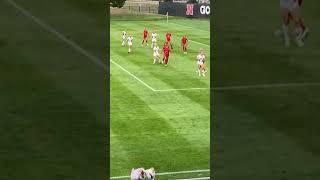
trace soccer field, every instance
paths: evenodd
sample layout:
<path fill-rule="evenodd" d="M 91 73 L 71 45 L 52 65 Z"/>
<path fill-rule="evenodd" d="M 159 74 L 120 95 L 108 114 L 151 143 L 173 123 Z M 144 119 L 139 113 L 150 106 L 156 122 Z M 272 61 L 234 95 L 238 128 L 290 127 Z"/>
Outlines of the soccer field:
<path fill-rule="evenodd" d="M 273 31 L 280 27 L 279 6 L 279 1 L 260 1 L 250 0 L 245 2 L 226 0 L 215 3 L 215 11 L 216 17 L 214 22 L 215 44 L 214 80 L 213 81 L 215 89 L 214 99 L 215 105 L 216 128 L 214 140 L 215 144 L 215 171 L 216 179 L 258 179 L 262 180 L 281 179 L 299 180 L 304 179 L 320 179 L 320 148 L 319 139 L 320 113 L 319 109 L 320 101 L 320 53 L 319 49 L 320 37 L 319 30 L 320 26 L 318 8 L 320 4 L 318 1 L 303 1 L 302 11 L 306 24 L 310 29 L 310 36 L 306 39 L 304 47 L 300 48 L 296 47 L 293 42 L 289 48 L 285 48 L 282 40 L 273 36 Z"/>
<path fill-rule="evenodd" d="M 2 0 L 0 4 L 1 33 L 0 38 L 0 79 L 1 83 L 0 90 L 0 127 L 1 157 L 0 168 L 2 173 L 0 179 L 6 179 L 10 180 L 17 179 L 31 180 L 38 179 L 102 179 L 106 177 L 105 162 L 106 152 L 105 103 L 106 105 L 105 70 L 83 55 L 84 50 L 96 57 L 103 63 L 105 56 L 105 12 L 104 2 L 97 0 L 92 0 L 90 4 L 83 0 L 60 0 L 52 1 L 44 0 L 40 1 L 34 0 Z M 83 52 L 75 48 L 76 44 L 83 48 Z M 88 168 L 88 164 L 93 166 L 96 168 Z M 67 44 L 72 41 L 73 45 Z"/>
<path fill-rule="evenodd" d="M 199 77 L 196 73 L 196 58 L 199 48 L 203 48 L 207 59 L 206 64 L 210 73 L 210 37 L 209 20 L 195 20 L 170 17 L 167 24 L 165 16 L 149 15 L 139 16 L 115 15 L 111 17 L 110 27 L 111 85 L 110 93 L 111 102 L 111 175 L 114 179 L 129 175 L 132 168 L 143 167 L 147 168 L 154 167 L 158 175 L 156 179 L 204 178 L 209 177 L 210 147 L 210 96 L 209 92 L 210 80 L 209 73 L 204 77 Z M 172 32 L 173 51 L 170 55 L 169 65 L 166 67 L 161 64 L 153 64 L 153 50 L 149 47 L 141 46 L 143 28 L 148 28 L 150 35 L 154 29 L 158 35 L 158 42 L 161 48 L 164 41 L 166 31 Z M 121 47 L 121 36 L 122 30 L 132 34 L 134 38 L 132 53 L 128 54 L 128 47 Z M 180 39 L 186 33 L 189 39 L 189 47 L 188 54 L 182 54 L 180 47 Z"/>

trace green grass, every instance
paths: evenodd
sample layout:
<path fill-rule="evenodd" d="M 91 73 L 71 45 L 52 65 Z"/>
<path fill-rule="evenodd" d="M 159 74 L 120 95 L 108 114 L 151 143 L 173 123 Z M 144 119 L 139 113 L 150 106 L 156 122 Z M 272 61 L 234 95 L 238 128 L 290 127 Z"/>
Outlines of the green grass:
<path fill-rule="evenodd" d="M 306 86 L 304 87 L 290 87 L 221 91 L 215 91 L 214 97 L 215 109 L 215 137 L 213 137 L 215 144 L 215 172 L 217 179 L 258 179 L 262 180 L 279 179 L 319 179 L 320 144 L 319 121 L 320 117 L 319 106 L 320 100 L 319 87 Z M 280 19 L 278 13 L 278 1 L 271 2 L 259 2 L 251 0 L 244 3 L 240 1 L 220 1 L 215 4 L 215 17 L 214 25 L 216 58 L 214 64 L 214 87 L 299 82 L 320 82 L 319 40 L 320 38 L 317 8 L 320 4 L 315 1 L 304 2 L 302 12 L 307 25 L 312 30 L 303 48 L 298 48 L 294 44 L 289 48 L 285 48 L 281 40 L 272 36 L 273 31 L 280 26 Z"/>
<path fill-rule="evenodd" d="M 5 1 L 0 1 L 0 19 L 1 23 L 0 48 L 1 59 L 0 64 L 0 120 L 0 147 L 1 151 L 0 160 L 0 178 L 9 180 L 22 179 L 28 180 L 41 179 L 102 179 L 106 177 L 105 159 L 106 155 L 105 101 L 106 97 L 105 88 L 105 72 L 76 51 L 65 44 L 55 36 L 47 32 Z M 99 17 L 96 13 L 90 13 L 91 9 L 81 9 L 75 4 L 60 0 L 54 1 L 40 1 L 32 0 L 28 1 L 14 0 L 20 5 L 63 34 L 67 36 L 98 57 L 104 57 L 103 53 L 105 25 L 101 22 L 105 20 L 104 14 L 103 1 L 98 7 L 101 13 Z"/>
<path fill-rule="evenodd" d="M 129 175 L 132 167 L 154 167 L 157 172 L 166 172 L 190 170 L 209 169 L 210 155 L 210 97 L 209 90 L 172 91 L 168 92 L 153 91 L 135 79 L 115 64 L 111 63 L 111 89 L 110 93 L 111 103 L 111 176 Z M 188 88 L 208 88 L 210 84 L 210 77 L 198 77 L 195 72 L 196 68 L 195 58 L 200 47 L 204 48 L 207 58 L 207 67 L 210 67 L 210 53 L 209 46 L 210 42 L 209 21 L 202 21 L 179 18 L 170 18 L 169 27 L 164 17 L 155 15 L 139 16 L 111 16 L 110 47 L 110 54 L 112 60 L 153 88 L 157 90 Z M 142 33 L 144 27 L 148 28 L 151 33 L 153 29 L 157 30 L 159 45 L 163 44 L 165 31 L 170 31 L 173 35 L 173 46 L 174 50 L 170 56 L 169 66 L 165 67 L 160 64 L 153 64 L 153 54 L 150 47 L 141 47 Z M 123 30 L 134 35 L 134 47 L 132 53 L 127 54 L 127 47 L 121 47 L 121 34 Z M 209 176 L 208 172 L 200 174 L 196 173 L 175 175 L 159 176 L 158 179 L 188 178 Z M 185 56 L 180 50 L 180 39 L 183 34 L 187 34 L 189 38 L 189 53 Z M 203 43 L 204 45 L 198 44 L 192 41 Z"/>

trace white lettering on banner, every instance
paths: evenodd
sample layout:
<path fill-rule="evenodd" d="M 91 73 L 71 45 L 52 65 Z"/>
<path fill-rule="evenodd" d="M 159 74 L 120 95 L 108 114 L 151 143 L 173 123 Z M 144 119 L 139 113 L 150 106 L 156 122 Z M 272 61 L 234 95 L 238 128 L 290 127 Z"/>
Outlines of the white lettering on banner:
<path fill-rule="evenodd" d="M 200 13 L 204 15 L 204 14 L 209 15 L 210 13 L 210 6 L 208 6 L 202 5 L 200 8 Z"/>

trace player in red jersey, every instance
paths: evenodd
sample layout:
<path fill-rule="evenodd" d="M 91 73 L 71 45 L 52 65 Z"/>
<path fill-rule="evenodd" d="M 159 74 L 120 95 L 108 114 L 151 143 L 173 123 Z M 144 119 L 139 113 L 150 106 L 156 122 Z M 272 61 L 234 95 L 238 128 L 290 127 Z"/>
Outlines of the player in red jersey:
<path fill-rule="evenodd" d="M 145 41 L 146 45 L 147 47 L 148 45 L 148 41 L 147 43 L 149 35 L 149 34 L 147 29 L 145 27 L 143 33 L 142 47 Z"/>
<path fill-rule="evenodd" d="M 172 37 L 171 33 L 167 32 L 165 36 L 166 36 L 166 40 L 168 46 L 169 44 L 172 50 L 173 48 L 171 41 L 171 37 Z"/>
<path fill-rule="evenodd" d="M 167 42 L 165 42 L 163 48 L 162 47 L 163 55 L 163 63 L 166 67 L 168 64 L 170 52 L 171 51 L 169 47 Z"/>
<path fill-rule="evenodd" d="M 187 44 L 188 40 L 186 35 L 184 35 L 181 40 L 181 44 L 182 50 L 184 54 L 187 54 Z"/>

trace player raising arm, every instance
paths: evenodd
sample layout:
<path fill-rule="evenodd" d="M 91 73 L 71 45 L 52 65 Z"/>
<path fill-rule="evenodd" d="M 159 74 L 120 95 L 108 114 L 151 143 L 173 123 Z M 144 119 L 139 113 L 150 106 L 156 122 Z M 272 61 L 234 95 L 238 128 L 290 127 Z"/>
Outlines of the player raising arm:
<path fill-rule="evenodd" d="M 143 33 L 142 47 L 145 41 L 146 45 L 147 47 L 148 45 L 148 41 L 147 43 L 149 34 L 147 29 L 145 27 Z"/>
<path fill-rule="evenodd" d="M 200 77 L 202 73 L 202 76 L 205 76 L 206 71 L 205 68 L 205 63 L 204 65 L 205 61 L 205 57 L 204 52 L 202 48 L 200 48 L 199 53 L 197 56 L 197 60 L 198 70 L 195 72 L 199 72 L 198 73 Z"/>
<path fill-rule="evenodd" d="M 131 33 L 127 39 L 129 48 L 128 50 L 128 53 L 130 53 L 133 45 L 133 36 L 132 37 Z"/>
<path fill-rule="evenodd" d="M 181 44 L 182 50 L 184 54 L 187 54 L 187 42 L 188 40 L 186 35 L 184 35 L 181 40 Z"/>

